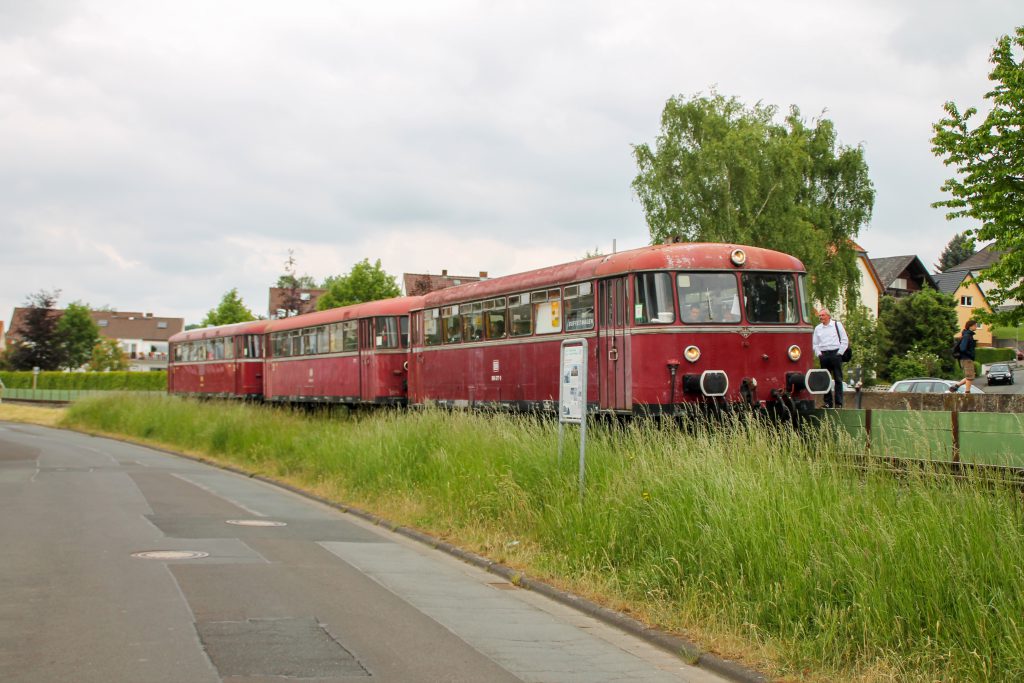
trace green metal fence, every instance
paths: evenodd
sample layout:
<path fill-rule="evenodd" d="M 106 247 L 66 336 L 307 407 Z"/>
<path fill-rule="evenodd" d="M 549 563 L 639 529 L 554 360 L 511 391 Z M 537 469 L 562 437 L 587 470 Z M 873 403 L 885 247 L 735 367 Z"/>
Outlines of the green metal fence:
<path fill-rule="evenodd" d="M 71 402 L 90 397 L 110 395 L 157 396 L 163 396 L 167 393 L 163 391 L 134 391 L 100 390 L 48 389 L 15 388 L 0 389 L 0 400 L 36 401 L 43 402 Z"/>
<path fill-rule="evenodd" d="M 823 411 L 823 417 L 841 425 L 864 451 L 872 455 L 1003 466 L 1024 466 L 1024 414 L 978 412 L 867 409 L 855 410 Z"/>

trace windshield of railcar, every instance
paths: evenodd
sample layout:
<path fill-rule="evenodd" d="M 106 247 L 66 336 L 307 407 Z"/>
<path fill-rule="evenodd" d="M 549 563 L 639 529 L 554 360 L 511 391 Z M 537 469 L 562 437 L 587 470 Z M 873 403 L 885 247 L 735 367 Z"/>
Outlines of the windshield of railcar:
<path fill-rule="evenodd" d="M 677 287 L 681 316 L 684 323 L 693 324 L 722 323 L 737 323 L 741 319 L 737 279 L 733 273 L 708 273 L 690 272 L 677 274 Z"/>
<path fill-rule="evenodd" d="M 777 324 L 781 323 L 790 324 L 799 322 L 798 301 L 796 283 L 792 273 L 743 273 L 741 277 L 744 295 L 746 319 L 750 323 Z"/>
<path fill-rule="evenodd" d="M 675 322 L 674 307 L 670 273 L 662 272 L 638 273 L 635 278 L 634 307 L 634 322 L 640 325 L 666 323 L 671 323 Z"/>

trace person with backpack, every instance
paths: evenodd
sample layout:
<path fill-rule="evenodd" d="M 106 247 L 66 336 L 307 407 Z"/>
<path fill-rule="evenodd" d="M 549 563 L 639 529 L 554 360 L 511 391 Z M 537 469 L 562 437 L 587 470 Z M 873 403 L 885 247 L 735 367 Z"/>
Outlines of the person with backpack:
<path fill-rule="evenodd" d="M 968 320 L 958 342 L 954 347 L 954 351 L 964 375 L 963 379 L 949 387 L 949 392 L 956 392 L 962 384 L 965 388 L 965 393 L 970 393 L 973 380 L 976 376 L 975 361 L 975 350 L 976 346 L 975 331 L 978 324 L 974 318 Z"/>
<path fill-rule="evenodd" d="M 820 322 L 815 328 L 812 343 L 813 351 L 819 361 L 821 368 L 828 370 L 834 381 L 834 391 L 824 396 L 824 404 L 826 408 L 843 408 L 843 378 L 842 365 L 844 361 L 844 356 L 849 348 L 849 337 L 840 322 L 831 318 L 830 311 L 826 308 L 821 308 L 818 314 Z"/>

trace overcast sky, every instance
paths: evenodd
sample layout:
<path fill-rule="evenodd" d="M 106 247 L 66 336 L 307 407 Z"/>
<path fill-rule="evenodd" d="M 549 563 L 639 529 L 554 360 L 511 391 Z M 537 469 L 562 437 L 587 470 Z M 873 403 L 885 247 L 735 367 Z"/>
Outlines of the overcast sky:
<path fill-rule="evenodd" d="M 654 140 L 667 98 L 716 90 L 750 104 L 797 105 L 809 120 L 823 113 L 835 122 L 841 144 L 863 145 L 877 194 L 873 220 L 857 239 L 873 257 L 918 254 L 929 267 L 958 228 L 931 206 L 948 171 L 930 152 L 931 127 L 948 99 L 965 106 L 983 104 L 992 45 L 1024 20 L 1020 0 L 822 0 L 644 1 L 306 1 L 0 0 L 0 321 L 39 289 L 61 289 L 60 305 L 76 301 L 198 321 L 234 286 L 254 312 L 267 315 L 267 293 L 293 248 L 299 273 L 317 278 L 343 273 L 363 257 L 380 258 L 385 271 L 500 275 L 581 258 L 588 250 L 639 247 L 650 239 L 642 211 L 629 186 L 636 172 L 630 146 Z"/>

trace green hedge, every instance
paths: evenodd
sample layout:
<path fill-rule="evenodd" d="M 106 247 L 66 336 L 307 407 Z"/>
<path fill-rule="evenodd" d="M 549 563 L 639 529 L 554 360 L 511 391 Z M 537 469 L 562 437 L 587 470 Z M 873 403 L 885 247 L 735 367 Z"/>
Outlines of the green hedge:
<path fill-rule="evenodd" d="M 1015 350 L 1010 348 L 977 347 L 975 354 L 975 361 L 979 364 L 985 365 L 997 362 L 1002 362 L 1014 360 L 1016 356 Z"/>
<path fill-rule="evenodd" d="M 37 389 L 106 390 L 157 391 L 167 389 L 167 371 L 131 372 L 126 371 L 108 372 L 40 372 L 36 385 Z M 21 372 L 0 372 L 0 379 L 7 388 L 33 388 L 33 373 L 29 371 Z"/>

